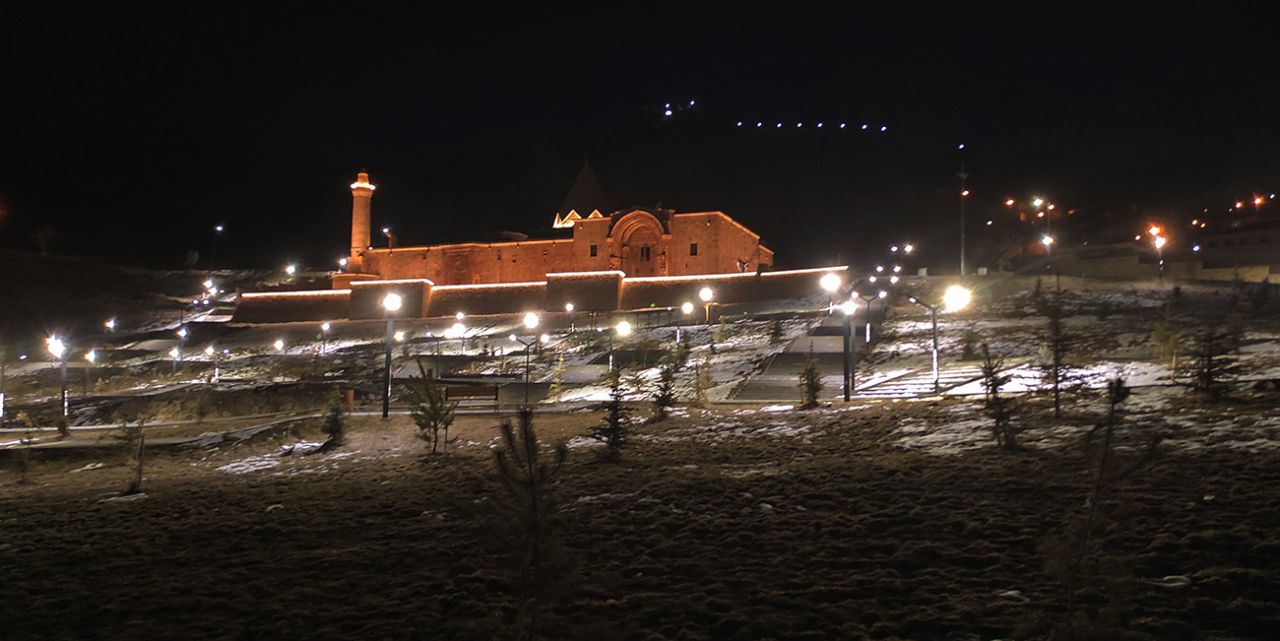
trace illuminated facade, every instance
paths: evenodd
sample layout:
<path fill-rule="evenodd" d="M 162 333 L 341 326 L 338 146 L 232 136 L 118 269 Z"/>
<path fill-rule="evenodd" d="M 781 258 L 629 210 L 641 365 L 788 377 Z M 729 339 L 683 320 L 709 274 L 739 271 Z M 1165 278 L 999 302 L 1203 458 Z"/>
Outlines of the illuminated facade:
<path fill-rule="evenodd" d="M 371 248 L 370 215 L 372 198 L 376 189 L 363 171 L 351 186 L 353 196 L 351 246 L 346 271 L 333 276 L 334 289 L 349 288 L 355 282 L 412 279 L 426 279 L 437 285 L 462 285 L 516 283 L 546 280 L 547 274 L 583 272 L 617 271 L 628 277 L 678 276 L 751 273 L 768 270 L 773 264 L 773 252 L 762 244 L 758 235 L 720 211 L 680 213 L 661 209 L 624 209 L 607 216 L 595 210 L 583 217 L 575 211 L 555 215 L 554 228 L 571 230 L 571 238 L 384 248 Z"/>

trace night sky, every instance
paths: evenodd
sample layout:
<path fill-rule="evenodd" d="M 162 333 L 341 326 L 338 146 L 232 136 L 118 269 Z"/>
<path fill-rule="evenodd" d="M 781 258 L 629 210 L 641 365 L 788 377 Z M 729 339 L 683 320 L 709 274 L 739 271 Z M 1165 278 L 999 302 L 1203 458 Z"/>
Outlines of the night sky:
<path fill-rule="evenodd" d="M 1274 32 L 1256 15 L 1075 13 L 953 15 L 800 12 L 785 4 L 714 11 L 658 3 L 578 11 L 482 6 L 469 14 L 449 14 L 429 2 L 395 8 L 355 2 L 342 11 L 261 3 L 233 9 L 207 4 L 160 9 L 29 9 L 7 15 L 0 27 L 0 247 L 33 251 L 37 229 L 54 229 L 53 253 L 103 256 L 129 264 L 178 267 L 192 250 L 206 263 L 214 224 L 229 228 L 217 247 L 222 265 L 277 266 L 293 259 L 326 269 L 348 246 L 351 179 L 363 166 L 379 187 L 373 206 L 375 225 L 390 224 L 406 244 L 486 239 L 503 229 L 548 236 L 550 222 L 587 157 L 614 207 L 657 204 L 683 211 L 721 209 L 761 234 L 785 267 L 864 257 L 891 241 L 915 240 L 938 262 L 953 255 L 961 142 L 973 193 L 971 221 L 999 214 L 1003 199 L 1043 193 L 1094 223 L 1191 214 L 1260 192 L 1280 191 L 1280 57 Z M 664 120 L 663 104 L 686 105 L 697 103 Z"/>

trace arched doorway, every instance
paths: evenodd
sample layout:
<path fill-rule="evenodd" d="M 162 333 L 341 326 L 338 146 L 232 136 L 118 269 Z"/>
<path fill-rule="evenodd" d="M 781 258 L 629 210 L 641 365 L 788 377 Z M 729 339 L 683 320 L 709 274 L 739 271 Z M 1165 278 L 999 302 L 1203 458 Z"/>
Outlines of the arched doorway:
<path fill-rule="evenodd" d="M 646 212 L 636 211 L 625 216 L 614 226 L 613 237 L 620 240 L 621 269 L 629 277 L 663 275 L 660 259 L 660 244 L 662 228 L 658 220 Z"/>

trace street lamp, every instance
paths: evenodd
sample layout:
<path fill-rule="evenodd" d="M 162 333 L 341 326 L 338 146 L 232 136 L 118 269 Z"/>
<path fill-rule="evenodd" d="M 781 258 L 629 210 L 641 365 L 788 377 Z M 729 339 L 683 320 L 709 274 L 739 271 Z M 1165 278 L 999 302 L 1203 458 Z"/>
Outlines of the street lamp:
<path fill-rule="evenodd" d="M 1167 240 L 1164 236 L 1156 235 L 1153 239 L 1153 244 L 1157 251 L 1158 255 L 1158 278 L 1162 283 L 1163 277 L 1163 267 L 1164 263 L 1163 256 L 1163 247 L 1167 244 Z"/>
<path fill-rule="evenodd" d="M 85 370 L 86 373 L 85 378 L 84 395 L 87 396 L 91 381 L 92 375 L 92 368 L 97 358 L 96 349 L 91 349 L 85 354 L 84 358 L 87 363 Z"/>
<path fill-rule="evenodd" d="M 864 342 L 869 350 L 870 346 L 872 329 L 871 328 L 872 322 L 870 317 L 871 313 L 871 303 L 877 299 L 883 299 L 887 297 L 888 291 L 881 290 L 874 295 L 863 295 L 856 291 L 851 292 L 852 296 L 865 301 L 866 305 L 864 314 L 866 325 Z"/>
<path fill-rule="evenodd" d="M 116 327 L 116 318 L 111 318 L 104 322 L 104 327 L 108 333 L 113 332 Z"/>
<path fill-rule="evenodd" d="M 323 322 L 320 327 L 321 331 L 321 338 L 322 344 L 320 353 L 322 357 L 327 352 L 327 338 L 331 328 L 331 323 L 327 322 Z"/>
<path fill-rule="evenodd" d="M 840 311 L 844 313 L 844 319 L 842 335 L 843 341 L 843 391 L 844 401 L 849 402 L 854 384 L 855 376 L 852 360 L 852 317 L 856 310 L 856 305 L 851 299 L 842 303 L 839 307 Z"/>
<path fill-rule="evenodd" d="M 47 338 L 47 348 L 50 354 L 59 362 L 60 368 L 60 385 L 61 393 L 62 416 L 66 418 L 69 414 L 68 407 L 67 382 L 67 346 L 58 336 L 54 335 Z"/>
<path fill-rule="evenodd" d="M 679 344 L 682 339 L 682 324 L 692 313 L 694 309 L 693 303 L 687 301 L 681 304 L 680 309 L 684 317 L 676 322 L 676 343 Z"/>
<path fill-rule="evenodd" d="M 908 301 L 925 308 L 930 312 L 932 328 L 932 372 L 934 393 L 940 393 L 939 350 L 937 319 L 939 306 L 926 303 L 915 296 L 909 296 Z M 963 310 L 971 301 L 971 292 L 958 285 L 952 285 L 944 293 L 942 310 L 953 313 Z"/>
<path fill-rule="evenodd" d="M 291 277 L 295 275 L 297 271 L 297 265 L 291 263 L 286 266 L 285 269 L 286 274 Z"/>
<path fill-rule="evenodd" d="M 402 298 L 398 293 L 390 292 L 384 298 L 382 303 L 387 319 L 386 325 L 383 396 L 382 409 L 382 419 L 386 421 L 389 417 L 389 404 L 391 385 L 391 369 L 394 334 L 394 320 L 393 315 L 401 309 L 403 302 Z"/>
<path fill-rule="evenodd" d="M 841 279 L 837 274 L 828 272 L 820 278 L 819 284 L 822 289 L 828 293 L 828 314 L 832 313 L 834 306 L 833 298 L 832 297 L 839 288 L 841 284 Z"/>
<path fill-rule="evenodd" d="M 211 241 L 211 255 L 210 266 L 211 270 L 216 270 L 216 255 L 217 241 L 225 230 L 224 224 L 216 224 L 214 227 L 214 234 Z"/>
<path fill-rule="evenodd" d="M 714 297 L 714 291 L 709 287 L 704 286 L 700 290 L 698 295 L 700 300 L 704 303 L 705 311 L 705 322 L 709 325 L 709 310 Z"/>
<path fill-rule="evenodd" d="M 613 337 L 615 332 L 619 338 L 625 338 L 631 335 L 633 330 L 631 323 L 625 319 L 620 321 L 615 325 L 614 332 L 610 333 L 609 356 L 609 370 L 611 373 L 614 369 L 614 344 Z"/>
<path fill-rule="evenodd" d="M 575 329 L 574 320 L 573 314 L 575 309 L 575 305 L 571 302 L 567 302 L 564 307 L 565 311 L 568 315 L 570 323 L 569 331 L 572 333 Z"/>

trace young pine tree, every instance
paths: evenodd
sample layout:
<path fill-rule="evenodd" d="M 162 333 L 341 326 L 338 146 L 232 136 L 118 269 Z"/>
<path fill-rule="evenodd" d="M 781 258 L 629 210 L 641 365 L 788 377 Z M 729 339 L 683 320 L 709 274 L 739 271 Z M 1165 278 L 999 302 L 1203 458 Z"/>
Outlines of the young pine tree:
<path fill-rule="evenodd" d="M 328 438 L 318 451 L 329 451 L 344 444 L 346 429 L 346 420 L 344 404 L 340 393 L 334 392 L 322 420 L 321 430 Z"/>
<path fill-rule="evenodd" d="M 1064 314 L 1060 292 L 1052 300 L 1043 306 L 1043 314 L 1047 317 L 1046 346 L 1046 358 L 1042 368 L 1049 381 L 1053 404 L 1054 418 L 1061 418 L 1061 397 L 1063 389 L 1069 386 L 1071 382 L 1065 363 L 1065 359 L 1072 344 L 1072 337 L 1065 331 L 1063 319 Z"/>
<path fill-rule="evenodd" d="M 431 454 L 445 451 L 449 442 L 448 431 L 455 418 L 455 411 L 458 405 L 456 401 L 451 402 L 446 399 L 444 386 L 427 374 L 420 359 L 417 364 L 421 376 L 410 379 L 409 396 L 412 417 L 419 430 L 419 437 L 431 445 Z"/>
<path fill-rule="evenodd" d="M 984 392 L 984 404 L 992 420 L 992 432 L 998 447 L 1007 450 L 1020 449 L 1017 437 L 1022 430 L 1014 426 L 1012 419 L 1013 415 L 1012 400 L 999 394 L 1010 378 L 1007 374 L 1003 374 L 1004 364 L 1002 359 L 993 356 L 985 342 L 980 347 L 982 358 L 982 381 Z"/>
<path fill-rule="evenodd" d="M 799 385 L 801 393 L 802 409 L 809 409 L 817 407 L 819 403 L 820 394 L 824 386 L 821 373 L 811 351 L 804 366 L 799 373 Z"/>
<path fill-rule="evenodd" d="M 516 599 L 515 638 L 520 641 L 530 641 L 536 637 L 540 612 L 568 585 L 572 569 L 563 543 L 561 509 L 553 494 L 553 486 L 567 456 L 567 448 L 563 445 L 556 447 L 549 461 L 543 454 L 533 426 L 531 411 L 527 408 L 520 411 L 517 426 L 506 420 L 500 426 L 500 445 L 494 452 L 499 484 L 492 496 L 494 527 L 489 530 L 505 553 L 505 565 Z"/>
<path fill-rule="evenodd" d="M 1054 632 L 1052 637 L 1069 640 L 1118 637 L 1125 623 L 1117 614 L 1129 582 L 1115 579 L 1126 574 L 1120 560 L 1106 558 L 1101 543 L 1094 537 L 1102 529 L 1117 529 L 1114 523 L 1104 528 L 1102 524 L 1108 520 L 1104 510 L 1120 482 L 1154 460 L 1160 440 L 1159 434 L 1151 435 L 1145 443 L 1128 449 L 1137 453 L 1122 461 L 1117 447 L 1123 423 L 1120 407 L 1131 393 L 1120 378 L 1109 382 L 1107 390 L 1107 415 L 1086 433 L 1084 441 L 1085 460 L 1088 466 L 1090 481 L 1083 513 L 1073 516 L 1060 536 L 1047 542 L 1040 551 L 1047 557 L 1047 569 L 1063 583 L 1065 590 L 1065 611 L 1062 622 Z M 1080 592 L 1087 587 L 1099 599 L 1086 611 L 1082 612 L 1079 603 Z"/>
<path fill-rule="evenodd" d="M 629 434 L 630 422 L 629 410 L 623 402 L 625 392 L 623 388 L 620 374 L 616 369 L 610 372 L 608 380 L 610 388 L 609 400 L 603 406 L 605 413 L 603 421 L 600 425 L 593 428 L 589 434 L 590 437 L 602 443 L 606 446 L 604 457 L 606 461 L 615 462 L 620 459 L 622 448 L 626 446 Z"/>
<path fill-rule="evenodd" d="M 131 424 L 127 419 L 122 420 L 118 433 L 112 436 L 123 444 L 126 456 L 126 468 L 128 472 L 128 483 L 124 495 L 130 495 L 143 493 L 143 484 L 145 457 L 145 427 L 146 419 L 140 417 Z"/>
<path fill-rule="evenodd" d="M 675 384 L 677 367 L 675 361 L 670 361 L 661 366 L 656 384 L 654 386 L 653 402 L 655 407 L 655 413 L 651 421 L 658 422 L 668 419 L 670 408 L 676 404 Z"/>
<path fill-rule="evenodd" d="M 702 361 L 695 365 L 694 379 L 695 397 L 695 402 L 700 406 L 705 406 L 709 403 L 708 392 L 713 386 L 710 357 L 708 356 L 702 359 Z"/>
<path fill-rule="evenodd" d="M 1240 340 L 1239 329 L 1214 324 L 1205 326 L 1195 334 L 1188 357 L 1180 369 L 1180 375 L 1190 381 L 1190 386 L 1208 401 L 1218 401 L 1224 397 L 1229 386 L 1228 381 L 1242 371 L 1235 356 Z"/>

